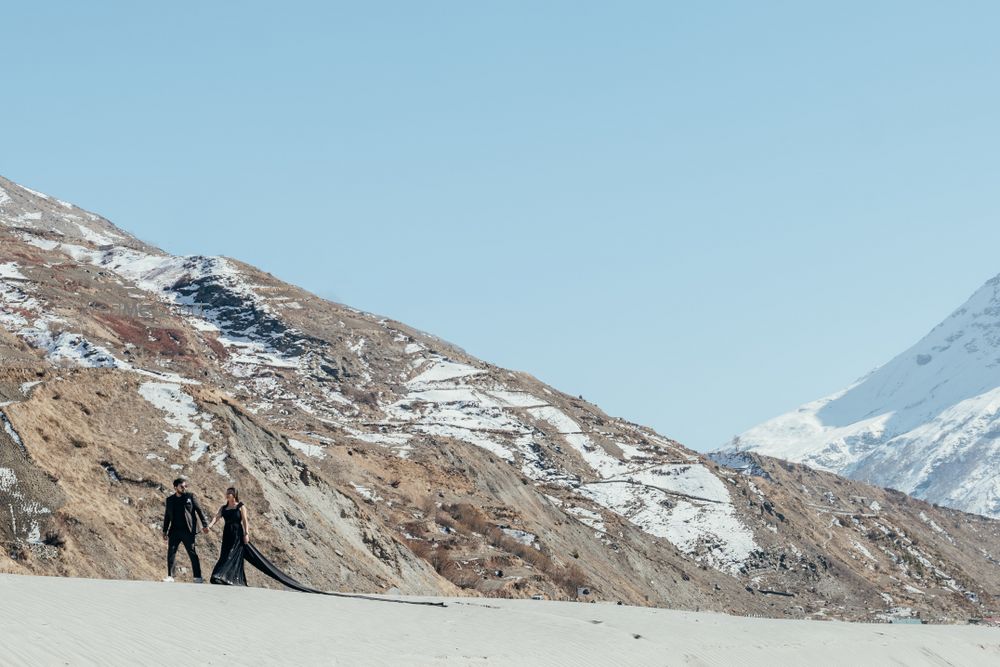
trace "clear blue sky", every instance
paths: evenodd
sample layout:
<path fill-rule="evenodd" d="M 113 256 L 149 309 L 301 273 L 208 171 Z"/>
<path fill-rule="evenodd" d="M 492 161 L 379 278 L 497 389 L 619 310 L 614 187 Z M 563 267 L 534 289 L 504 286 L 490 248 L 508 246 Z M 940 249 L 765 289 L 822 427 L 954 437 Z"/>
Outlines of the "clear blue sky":
<path fill-rule="evenodd" d="M 455 2 L 23 2 L 4 7 L 0 49 L 0 174 L 91 209 L 170 252 L 233 255 L 329 298 L 400 320 L 450 340 L 483 359 L 521 370 L 700 449 L 712 448 L 751 425 L 844 386 L 914 342 L 1000 269 L 1000 5 L 990 2 Z"/>

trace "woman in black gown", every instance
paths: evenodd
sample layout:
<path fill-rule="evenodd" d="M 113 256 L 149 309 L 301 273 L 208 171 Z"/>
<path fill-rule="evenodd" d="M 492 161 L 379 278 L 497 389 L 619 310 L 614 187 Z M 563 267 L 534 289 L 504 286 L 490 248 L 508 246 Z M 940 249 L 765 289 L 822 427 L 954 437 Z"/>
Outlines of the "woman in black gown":
<path fill-rule="evenodd" d="M 238 491 L 232 487 L 226 489 L 226 504 L 221 507 L 205 530 L 209 530 L 222 518 L 224 522 L 222 546 L 219 559 L 214 568 L 210 580 L 212 584 L 247 586 L 244 563 L 248 562 L 265 574 L 293 589 L 304 592 L 319 593 L 323 592 L 305 586 L 285 574 L 258 551 L 249 541 L 249 526 L 247 509 L 239 499 Z"/>
<path fill-rule="evenodd" d="M 238 491 L 231 486 L 225 490 L 226 503 L 220 508 L 207 527 L 209 531 L 220 519 L 224 520 L 222 543 L 219 559 L 214 568 L 211 578 L 212 584 L 241 585 L 245 586 L 246 582 L 243 564 L 244 560 L 242 552 L 243 547 L 249 543 L 249 529 L 247 511 L 243 503 L 239 501 Z"/>

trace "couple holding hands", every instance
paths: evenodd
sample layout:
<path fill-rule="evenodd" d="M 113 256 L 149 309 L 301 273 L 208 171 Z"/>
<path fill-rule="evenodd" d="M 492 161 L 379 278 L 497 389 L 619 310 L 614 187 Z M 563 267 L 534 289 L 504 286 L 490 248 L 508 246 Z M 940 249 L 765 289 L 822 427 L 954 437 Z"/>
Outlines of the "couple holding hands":
<path fill-rule="evenodd" d="M 280 570 L 249 542 L 248 512 L 234 487 L 227 488 L 225 492 L 226 500 L 209 523 L 194 494 L 189 492 L 187 480 L 181 477 L 173 481 L 174 493 L 166 498 L 163 525 L 163 539 L 168 544 L 166 582 L 174 582 L 175 561 L 177 550 L 182 543 L 191 561 L 195 583 L 203 583 L 200 561 L 196 549 L 195 543 L 199 520 L 204 534 L 209 532 L 220 519 L 224 521 L 222 545 L 219 558 L 210 577 L 211 584 L 247 586 L 244 563 L 248 562 L 266 575 L 295 590 L 313 593 L 323 593 L 303 585 Z"/>
<path fill-rule="evenodd" d="M 243 549 L 249 544 L 249 530 L 247 509 L 239 500 L 239 493 L 233 486 L 225 490 L 226 502 L 209 523 L 193 492 L 189 492 L 187 480 L 181 477 L 173 481 L 174 493 L 166 498 L 163 525 L 163 540 L 168 543 L 167 560 L 168 575 L 163 581 L 174 582 L 175 560 L 179 546 L 183 544 L 191 562 L 195 583 L 203 583 L 200 560 L 196 550 L 195 540 L 199 520 L 203 528 L 201 532 L 208 533 L 220 519 L 224 520 L 223 537 L 220 555 L 211 577 L 212 584 L 246 585 L 242 564 L 244 559 Z M 233 565 L 238 565 L 238 571 L 234 571 Z"/>

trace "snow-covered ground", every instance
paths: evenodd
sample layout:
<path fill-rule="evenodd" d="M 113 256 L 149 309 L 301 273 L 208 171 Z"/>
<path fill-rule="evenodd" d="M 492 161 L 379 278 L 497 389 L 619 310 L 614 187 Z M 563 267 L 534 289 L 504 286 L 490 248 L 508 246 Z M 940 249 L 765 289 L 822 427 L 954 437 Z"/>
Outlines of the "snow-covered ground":
<path fill-rule="evenodd" d="M 734 575 L 757 547 L 752 531 L 738 518 L 726 485 L 706 467 L 698 464 L 686 465 L 660 465 L 617 476 L 610 479 L 584 485 L 581 489 L 583 495 L 626 518 L 649 534 L 667 539 L 686 555 Z"/>
<path fill-rule="evenodd" d="M 0 492 L 5 498 L 6 507 L 2 508 L 5 514 L 9 511 L 12 531 L 17 535 L 23 535 L 27 542 L 38 544 L 41 540 L 41 535 L 39 522 L 40 518 L 51 513 L 49 509 L 25 498 L 19 487 L 19 481 L 13 469 L 0 466 Z M 11 437 L 20 440 L 10 427 L 9 423 L 4 416 L 4 425 Z M 22 521 L 26 525 L 18 525 L 17 516 L 24 517 Z"/>
<path fill-rule="evenodd" d="M 301 452 L 309 457 L 323 459 L 325 456 L 322 446 L 315 444 L 302 441 L 295 439 L 289 438 L 289 443 L 291 447 Z"/>
<path fill-rule="evenodd" d="M 0 265 L 0 326 L 15 334 L 34 347 L 43 351 L 49 360 L 55 362 L 66 362 L 83 367 L 100 368 L 116 368 L 182 383 L 191 382 L 174 374 L 137 368 L 117 357 L 108 349 L 89 340 L 81 334 L 63 329 L 70 323 L 50 312 L 35 292 L 35 288 L 12 261 Z"/>
<path fill-rule="evenodd" d="M 7 181 L 10 189 L 0 188 L 0 225 L 5 225 L 57 234 L 69 238 L 79 238 L 96 245 L 104 245 L 124 242 L 128 240 L 109 223 L 98 216 L 82 210 L 67 202 L 59 200 L 21 185 Z"/>
<path fill-rule="evenodd" d="M 445 599 L 446 608 L 420 606 L 376 600 L 339 598 L 263 589 L 0 575 L 1 665 L 205 665 L 209 664 L 382 666 L 493 665 L 591 667 L 665 665 L 910 665 L 988 665 L 1000 662 L 1000 629 L 969 626 L 878 625 L 762 619 L 602 604 L 468 598 Z"/>
<path fill-rule="evenodd" d="M 964 305 L 912 347 L 846 389 L 768 421 L 740 435 L 739 448 L 799 462 L 881 486 L 892 487 L 930 501 L 987 516 L 1000 517 L 1000 282 L 1000 275 L 984 284 Z"/>
<path fill-rule="evenodd" d="M 20 269 L 15 262 L 6 262 L 4 263 L 0 263 L 0 279 L 23 280 L 28 280 L 20 271 Z"/>
<path fill-rule="evenodd" d="M 416 376 L 405 383 L 409 393 L 402 399 L 384 408 L 394 427 L 463 441 L 481 448 L 518 467 L 525 476 L 539 483 L 556 483 L 577 489 L 579 496 L 617 514 L 649 534 L 666 539 L 683 552 L 708 565 L 734 575 L 757 547 L 753 534 L 736 515 L 728 487 L 701 463 L 649 465 L 647 453 L 628 443 L 614 443 L 624 456 L 613 455 L 567 413 L 536 395 L 510 390 L 489 377 L 480 369 L 435 355 L 416 367 Z M 540 428 L 553 435 L 574 451 L 592 472 L 578 479 L 552 463 Z M 576 516 L 591 526 L 604 525 L 593 512 Z M 407 346 L 410 354 L 421 353 L 421 346 Z"/>
<path fill-rule="evenodd" d="M 254 323 L 249 323 L 243 318 L 233 317 L 234 306 L 205 305 L 198 297 L 201 289 L 223 291 L 239 300 L 243 310 L 253 308 L 267 315 L 273 314 L 268 302 L 259 296 L 243 274 L 227 258 L 199 256 L 177 256 L 149 253 L 127 247 L 103 247 L 97 250 L 70 243 L 49 241 L 29 233 L 22 233 L 23 240 L 44 250 L 58 250 L 75 260 L 110 270 L 162 302 L 191 314 L 189 319 L 198 330 L 218 332 L 218 340 L 230 353 L 229 367 L 235 375 L 248 376 L 256 366 L 298 368 L 298 358 L 275 349 L 268 337 L 256 333 Z"/>
<path fill-rule="evenodd" d="M 187 448 L 191 451 L 190 458 L 192 462 L 199 461 L 209 449 L 210 445 L 202 436 L 204 432 L 212 430 L 212 417 L 200 412 L 193 398 L 183 390 L 181 385 L 161 382 L 146 382 L 140 386 L 139 393 L 147 401 L 159 410 L 165 413 L 164 421 L 176 430 L 165 432 L 165 442 L 173 449 L 179 449 L 182 442 L 186 442 Z M 224 455 L 219 461 L 224 460 Z"/>

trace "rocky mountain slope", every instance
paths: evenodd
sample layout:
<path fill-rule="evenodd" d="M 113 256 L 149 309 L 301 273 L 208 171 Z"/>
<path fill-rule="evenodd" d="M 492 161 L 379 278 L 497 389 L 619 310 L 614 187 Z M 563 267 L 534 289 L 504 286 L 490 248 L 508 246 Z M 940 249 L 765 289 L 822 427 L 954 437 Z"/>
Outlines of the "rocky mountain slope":
<path fill-rule="evenodd" d="M 223 257 L 176 257 L 141 242 L 100 217 L 0 178 L 0 510 L 0 572 L 159 579 L 164 565 L 158 526 L 170 479 L 182 473 L 213 508 L 227 485 L 235 482 L 251 509 L 254 541 L 282 567 L 312 585 L 345 590 L 598 600 L 776 616 L 867 619 L 910 613 L 937 620 L 960 620 L 997 611 L 998 523 L 758 455 L 709 460 L 669 439 L 543 384 L 528 374 L 495 367 L 444 341 L 401 324 L 318 298 L 241 262 Z M 201 549 L 210 554 L 219 546 L 213 536 Z"/>
<path fill-rule="evenodd" d="M 845 390 L 754 427 L 739 436 L 738 448 L 798 462 L 881 486 L 890 487 L 936 503 L 1000 519 L 1000 283 L 1000 275 L 987 282 L 964 305 L 912 347 Z"/>

